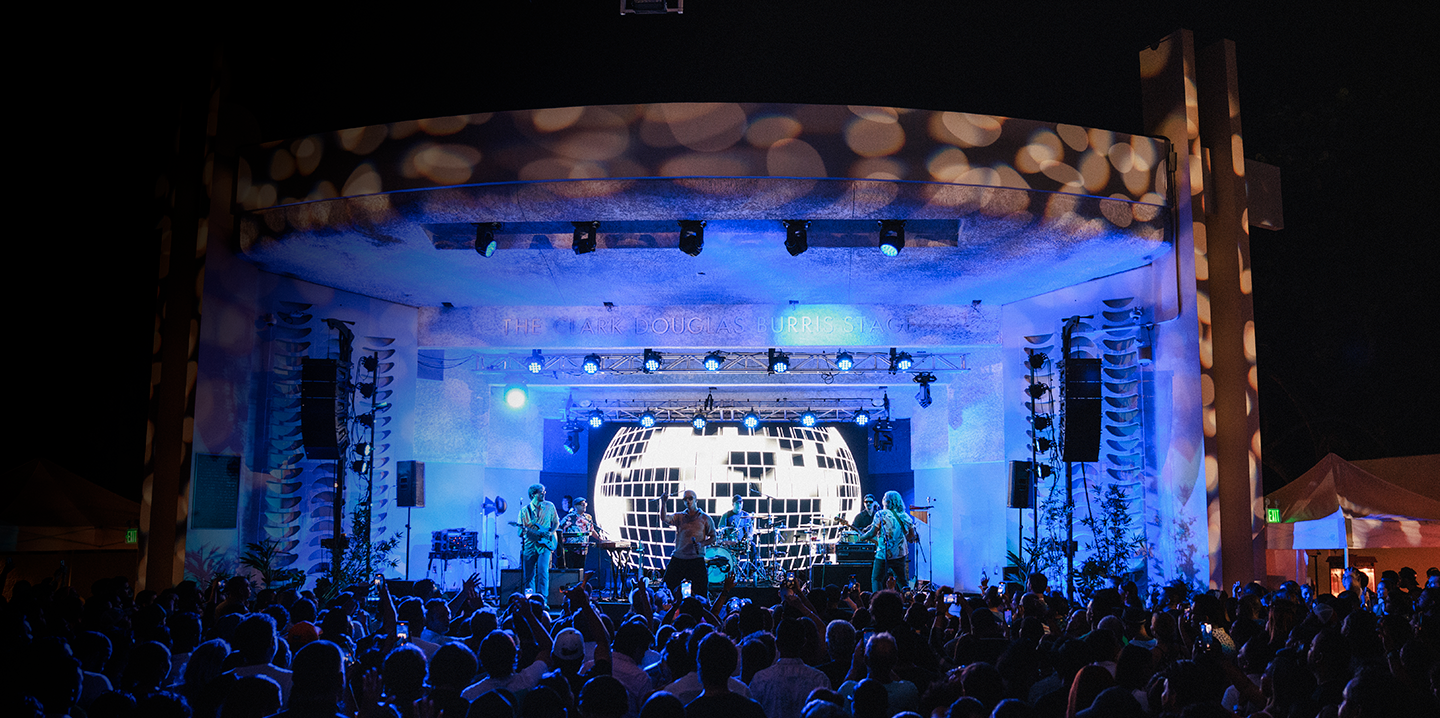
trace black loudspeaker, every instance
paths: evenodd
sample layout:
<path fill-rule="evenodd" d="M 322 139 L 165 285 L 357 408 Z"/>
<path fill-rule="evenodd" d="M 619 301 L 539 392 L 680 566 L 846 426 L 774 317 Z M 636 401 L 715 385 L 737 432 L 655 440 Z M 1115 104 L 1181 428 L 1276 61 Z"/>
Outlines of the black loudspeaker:
<path fill-rule="evenodd" d="M 1033 481 L 1030 461 L 1012 461 L 1011 466 L 1008 508 L 1019 509 L 1032 509 Z"/>
<path fill-rule="evenodd" d="M 349 443 L 347 425 L 349 409 L 348 369 L 334 360 L 306 358 L 302 359 L 301 385 L 301 430 L 306 459 L 333 460 L 341 458 L 341 450 Z"/>
<path fill-rule="evenodd" d="M 810 571 L 810 584 L 812 588 L 822 587 L 832 584 L 843 587 L 851 581 L 852 577 L 858 582 L 861 591 L 871 591 L 871 578 L 873 563 L 868 564 L 813 564 Z"/>
<path fill-rule="evenodd" d="M 408 460 L 398 462 L 397 467 L 396 499 L 398 507 L 425 507 L 425 478 L 424 463 L 420 461 Z"/>
<path fill-rule="evenodd" d="M 564 597 L 565 591 L 582 580 L 582 570 L 569 570 L 551 569 L 549 573 L 549 589 L 547 599 L 547 606 L 551 608 L 562 608 L 564 604 Z M 502 603 L 507 602 L 510 595 L 522 591 L 523 572 L 519 569 L 501 569 L 500 598 Z"/>
<path fill-rule="evenodd" d="M 1067 462 L 1098 462 L 1101 430 L 1101 364 L 1099 359 L 1070 358 L 1065 360 L 1064 367 L 1062 430 L 1063 436 L 1062 459 Z"/>

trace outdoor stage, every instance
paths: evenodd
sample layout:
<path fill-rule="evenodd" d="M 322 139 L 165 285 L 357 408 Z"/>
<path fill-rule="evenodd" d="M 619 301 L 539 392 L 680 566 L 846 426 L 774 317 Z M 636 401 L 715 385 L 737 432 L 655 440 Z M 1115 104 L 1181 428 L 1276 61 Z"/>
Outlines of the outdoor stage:
<path fill-rule="evenodd" d="M 650 499 L 692 488 L 716 517 L 736 492 L 775 519 L 771 567 L 805 571 L 839 535 L 833 516 L 853 517 L 862 494 L 897 490 L 909 506 L 926 506 L 914 575 L 970 591 L 1001 579 L 1013 553 L 1064 583 L 1065 477 L 1070 469 L 1078 569 L 1131 574 L 1150 584 L 1209 582 L 1219 549 L 1215 488 L 1206 486 L 1205 395 L 1191 228 L 1177 229 L 1174 146 L 1163 138 L 978 114 L 882 107 L 710 103 L 573 107 L 425 119 L 329 132 L 241 149 L 231 169 L 219 166 L 212 192 L 233 193 L 235 216 L 209 224 L 185 529 L 178 541 L 190 577 L 231 570 L 242 545 L 277 540 L 284 564 L 315 576 L 327 571 L 332 533 L 396 540 L 389 577 L 457 584 L 464 576 L 427 567 L 433 531 L 474 531 L 487 583 L 519 562 L 512 521 L 530 483 L 545 483 L 551 499 L 584 495 L 609 534 L 633 542 L 642 565 L 658 569 L 674 535 L 658 527 Z M 301 375 L 306 360 L 329 358 L 342 368 L 337 400 L 316 403 Z M 401 484 L 401 464 L 423 467 L 423 506 L 409 506 L 414 483 Z M 1092 396 L 1080 396 L 1078 359 L 1090 359 Z M 1032 487 L 1012 462 L 1044 465 Z M 1119 526 L 1125 545 L 1106 546 L 1102 529 Z M 328 422 L 334 459 L 315 449 Z M 369 491 L 369 525 L 353 519 Z M 659 422 L 654 430 L 635 429 L 647 411 Z M 760 429 L 741 425 L 752 411 Z"/>

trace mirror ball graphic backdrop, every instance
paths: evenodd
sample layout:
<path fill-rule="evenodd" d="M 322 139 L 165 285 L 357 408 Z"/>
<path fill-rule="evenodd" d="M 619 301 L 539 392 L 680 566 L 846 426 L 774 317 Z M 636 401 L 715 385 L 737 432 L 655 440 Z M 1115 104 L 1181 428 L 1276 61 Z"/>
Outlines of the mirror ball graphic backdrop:
<path fill-rule="evenodd" d="M 730 497 L 738 493 L 747 496 L 742 507 L 749 512 L 773 517 L 784 526 L 778 538 L 767 532 L 760 539 L 763 561 L 782 570 L 803 570 L 820 547 L 805 545 L 836 539 L 840 527 L 827 526 L 807 535 L 794 529 L 842 514 L 848 517 L 858 510 L 860 483 L 854 456 L 844 437 L 833 427 L 764 426 L 752 432 L 737 426 L 718 426 L 697 436 L 689 426 L 668 426 L 649 429 L 633 426 L 620 428 L 606 449 L 597 474 L 594 503 L 597 522 L 637 545 L 637 557 L 647 569 L 662 569 L 673 548 L 674 530 L 660 525 L 657 497 L 668 491 L 672 510 L 679 508 L 678 496 L 687 489 L 696 491 L 700 507 L 716 519 L 731 508 Z"/>

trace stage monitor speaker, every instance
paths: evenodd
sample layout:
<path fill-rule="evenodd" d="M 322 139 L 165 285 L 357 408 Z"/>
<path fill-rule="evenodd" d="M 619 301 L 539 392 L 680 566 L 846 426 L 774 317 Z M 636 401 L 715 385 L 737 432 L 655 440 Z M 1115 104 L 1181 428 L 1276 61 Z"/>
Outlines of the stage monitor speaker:
<path fill-rule="evenodd" d="M 563 608 L 565 591 L 582 580 L 582 570 L 569 570 L 551 569 L 549 573 L 549 589 L 547 599 L 547 606 L 551 608 Z M 500 600 L 504 605 L 510 595 L 522 591 L 523 575 L 521 569 L 501 569 Z"/>
<path fill-rule="evenodd" d="M 1031 461 L 1012 461 L 1011 466 L 1008 508 L 1019 509 L 1033 509 L 1032 500 L 1033 492 Z"/>
<path fill-rule="evenodd" d="M 843 587 L 850 582 L 852 575 L 859 585 L 861 591 L 871 591 L 871 576 L 873 568 L 873 564 L 813 564 L 810 571 L 810 587 L 822 587 L 832 584 Z"/>
<path fill-rule="evenodd" d="M 425 507 L 425 468 L 423 462 L 412 460 L 398 461 L 397 468 L 396 498 L 398 507 Z"/>
<path fill-rule="evenodd" d="M 1101 368 L 1100 359 L 1070 358 L 1065 360 L 1062 396 L 1064 411 L 1062 417 L 1063 446 L 1062 459 L 1067 462 L 1098 462 L 1101 430 Z"/>
<path fill-rule="evenodd" d="M 301 424 L 302 440 L 307 459 L 334 460 L 341 458 L 342 449 L 348 445 L 347 417 L 349 412 L 348 399 L 348 369 L 334 360 L 306 358 L 302 359 L 301 385 Z"/>

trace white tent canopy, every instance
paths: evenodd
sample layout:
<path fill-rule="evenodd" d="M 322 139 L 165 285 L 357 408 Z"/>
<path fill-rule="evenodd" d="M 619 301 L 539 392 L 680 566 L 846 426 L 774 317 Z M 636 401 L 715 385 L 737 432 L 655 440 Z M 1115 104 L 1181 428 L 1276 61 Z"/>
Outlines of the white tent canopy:
<path fill-rule="evenodd" d="M 1266 497 L 1266 507 L 1279 508 L 1281 522 L 1267 525 L 1268 549 L 1334 549 L 1440 547 L 1440 454 L 1349 462 L 1332 453 L 1296 480 Z"/>

